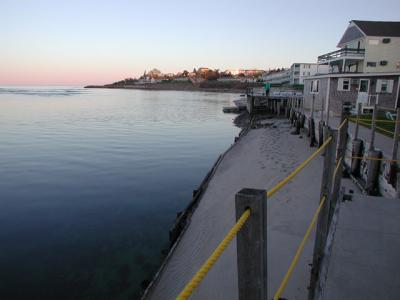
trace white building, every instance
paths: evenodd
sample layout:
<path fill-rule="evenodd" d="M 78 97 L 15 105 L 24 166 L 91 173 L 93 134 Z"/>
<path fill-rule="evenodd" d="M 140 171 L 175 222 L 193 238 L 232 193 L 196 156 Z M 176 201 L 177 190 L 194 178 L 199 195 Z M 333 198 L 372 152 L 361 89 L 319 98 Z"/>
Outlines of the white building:
<path fill-rule="evenodd" d="M 319 65 L 316 63 L 293 63 L 289 69 L 285 69 L 281 71 L 277 72 L 268 73 L 262 76 L 263 81 L 274 84 L 289 84 L 293 85 L 304 84 L 304 79 L 308 77 L 320 74 L 325 74 L 329 72 L 329 67 L 325 65 Z"/>
<path fill-rule="evenodd" d="M 319 56 L 317 64 L 330 66 L 329 73 L 357 73 L 398 72 L 400 69 L 400 22 L 372 21 L 364 21 L 352 20 L 349 24 L 337 46 L 341 49 Z"/>
<path fill-rule="evenodd" d="M 275 84 L 283 84 L 290 83 L 290 79 L 291 69 L 284 69 L 284 70 L 273 72 L 266 73 L 261 77 L 263 81 L 268 83 Z"/>
<path fill-rule="evenodd" d="M 325 74 L 329 72 L 329 66 L 325 65 L 319 65 L 316 63 L 293 63 L 290 69 L 291 73 L 290 74 L 290 82 L 289 82 L 291 85 L 304 84 L 304 79 L 308 77 L 320 74 Z"/>

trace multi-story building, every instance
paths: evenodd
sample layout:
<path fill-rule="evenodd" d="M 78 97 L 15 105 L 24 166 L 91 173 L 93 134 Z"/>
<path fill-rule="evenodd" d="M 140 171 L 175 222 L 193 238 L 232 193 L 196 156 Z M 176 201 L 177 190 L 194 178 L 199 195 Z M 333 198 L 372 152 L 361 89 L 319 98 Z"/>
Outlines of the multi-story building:
<path fill-rule="evenodd" d="M 343 104 L 356 106 L 357 102 L 361 104 L 363 110 L 371 110 L 375 104 L 391 109 L 400 108 L 400 22 L 352 21 L 351 22 L 337 45 L 342 49 L 318 57 L 318 64 L 329 66 L 329 74 L 312 76 L 305 79 L 304 86 L 304 108 L 309 109 L 313 107 L 325 114 L 334 115 L 340 115 Z"/>
<path fill-rule="evenodd" d="M 289 69 L 284 69 L 280 71 L 276 72 L 271 72 L 267 73 L 262 77 L 263 81 L 274 84 L 281 84 L 300 85 L 304 84 L 304 80 L 305 78 L 319 74 L 327 74 L 329 69 L 328 66 L 323 65 L 319 65 L 315 63 L 293 63 Z"/>
<path fill-rule="evenodd" d="M 282 69 L 284 70 L 277 71 L 273 71 L 267 72 L 261 77 L 262 79 L 262 81 L 273 84 L 286 84 L 290 83 L 290 79 L 291 69 Z"/>
<path fill-rule="evenodd" d="M 318 57 L 318 65 L 328 65 L 330 73 L 362 73 L 391 72 L 400 71 L 400 22 L 370 21 L 351 20 L 349 24 L 338 44 L 339 50 L 324 54 Z"/>
<path fill-rule="evenodd" d="M 291 85 L 304 84 L 304 79 L 307 77 L 313 76 L 319 74 L 324 74 L 328 73 L 329 69 L 330 68 L 326 65 L 320 65 L 316 63 L 293 63 L 290 69 L 290 82 L 289 82 Z"/>

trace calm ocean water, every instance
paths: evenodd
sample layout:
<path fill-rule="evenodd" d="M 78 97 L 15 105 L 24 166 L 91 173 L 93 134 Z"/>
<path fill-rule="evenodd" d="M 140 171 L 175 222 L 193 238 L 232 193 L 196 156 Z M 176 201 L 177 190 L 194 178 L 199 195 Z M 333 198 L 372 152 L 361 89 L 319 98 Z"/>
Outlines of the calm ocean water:
<path fill-rule="evenodd" d="M 0 299 L 137 299 L 142 280 L 151 278 L 161 262 L 161 250 L 168 247 L 168 232 L 178 211 L 183 210 L 191 198 L 192 193 L 217 158 L 233 141 L 239 130 L 232 123 L 233 115 L 222 114 L 222 106 L 230 104 L 236 95 L 192 92 L 117 90 L 91 90 L 72 87 L 0 87 Z"/>

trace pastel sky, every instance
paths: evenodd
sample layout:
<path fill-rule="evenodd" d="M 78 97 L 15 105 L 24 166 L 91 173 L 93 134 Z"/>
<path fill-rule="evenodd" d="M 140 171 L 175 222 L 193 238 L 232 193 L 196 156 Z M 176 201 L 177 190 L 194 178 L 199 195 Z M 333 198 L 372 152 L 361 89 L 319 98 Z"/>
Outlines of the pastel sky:
<path fill-rule="evenodd" d="M 139 76 L 145 69 L 158 68 L 165 72 L 175 72 L 185 69 L 191 70 L 195 67 L 204 66 L 221 69 L 252 68 L 264 69 L 289 66 L 294 62 L 315 62 L 318 55 L 334 50 L 350 19 L 400 21 L 400 0 L 367 1 L 363 0 L 340 0 L 332 1 L 310 0 L 293 1 L 247 0 L 204 0 L 200 1 L 182 0 L 101 1 L 77 0 L 62 1 L 52 0 L 0 0 L 0 84 L 65 84 L 76 85 L 109 83 L 128 77 Z"/>

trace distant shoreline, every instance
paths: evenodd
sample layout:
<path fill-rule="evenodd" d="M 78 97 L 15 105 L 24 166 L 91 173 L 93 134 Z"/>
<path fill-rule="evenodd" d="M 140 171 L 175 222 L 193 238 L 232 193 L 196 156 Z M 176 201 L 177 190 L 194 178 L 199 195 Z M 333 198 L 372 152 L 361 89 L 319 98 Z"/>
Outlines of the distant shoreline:
<path fill-rule="evenodd" d="M 84 88 L 96 88 L 119 89 L 149 90 L 156 91 L 185 91 L 204 92 L 227 93 L 245 93 L 247 88 L 251 86 L 255 86 L 258 84 L 252 84 L 244 83 L 236 84 L 216 82 L 209 82 L 202 84 L 198 86 L 193 84 L 189 82 L 180 82 L 176 83 L 159 83 L 136 85 L 116 85 L 112 84 L 106 85 L 89 85 Z"/>

